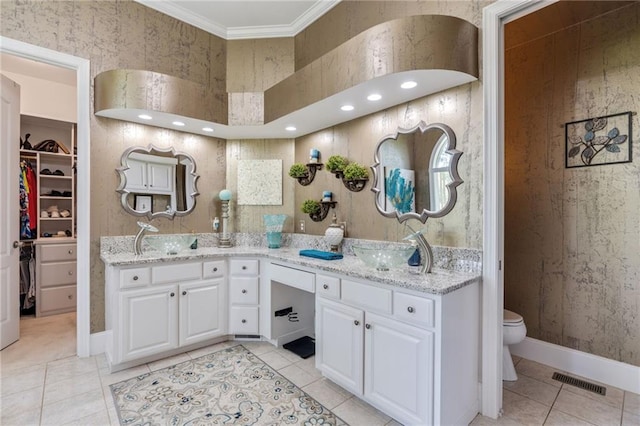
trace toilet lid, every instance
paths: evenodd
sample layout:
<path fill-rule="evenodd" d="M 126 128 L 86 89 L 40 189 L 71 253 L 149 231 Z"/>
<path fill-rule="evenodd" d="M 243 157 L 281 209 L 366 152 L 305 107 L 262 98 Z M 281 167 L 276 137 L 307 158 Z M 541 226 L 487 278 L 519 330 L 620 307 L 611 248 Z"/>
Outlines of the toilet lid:
<path fill-rule="evenodd" d="M 506 325 L 515 325 L 519 324 L 523 322 L 523 317 L 520 315 L 511 311 L 504 309 L 503 312 L 503 323 Z"/>

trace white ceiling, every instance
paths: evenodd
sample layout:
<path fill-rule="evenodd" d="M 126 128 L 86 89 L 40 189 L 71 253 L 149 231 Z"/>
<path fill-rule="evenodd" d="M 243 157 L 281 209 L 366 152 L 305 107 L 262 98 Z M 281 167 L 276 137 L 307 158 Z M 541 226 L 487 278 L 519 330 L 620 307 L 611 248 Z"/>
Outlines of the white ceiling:
<path fill-rule="evenodd" d="M 284 37 L 290 37 L 294 36 L 336 5 L 341 0 L 286 0 L 282 1 L 264 0 L 243 1 L 239 0 L 134 0 L 139 3 L 197 27 L 225 39 L 246 39 Z"/>

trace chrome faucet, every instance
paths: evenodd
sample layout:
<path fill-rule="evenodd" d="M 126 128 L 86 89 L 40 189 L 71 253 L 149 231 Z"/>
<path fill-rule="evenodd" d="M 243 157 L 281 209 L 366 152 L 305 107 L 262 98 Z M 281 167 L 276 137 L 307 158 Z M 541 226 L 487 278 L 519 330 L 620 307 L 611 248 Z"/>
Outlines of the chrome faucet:
<path fill-rule="evenodd" d="M 141 246 L 142 244 L 142 239 L 144 235 L 145 231 L 158 232 L 157 228 L 150 224 L 139 221 L 137 223 L 140 228 L 139 232 L 136 234 L 134 242 L 134 255 L 142 255 L 142 250 Z"/>

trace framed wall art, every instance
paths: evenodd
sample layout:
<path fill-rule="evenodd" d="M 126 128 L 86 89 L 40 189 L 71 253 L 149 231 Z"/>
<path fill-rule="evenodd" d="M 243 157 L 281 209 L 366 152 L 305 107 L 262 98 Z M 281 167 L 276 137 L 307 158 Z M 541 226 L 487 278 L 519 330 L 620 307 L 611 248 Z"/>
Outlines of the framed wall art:
<path fill-rule="evenodd" d="M 621 163 L 627 163 L 632 161 L 632 112 L 626 112 L 606 116 L 571 122 L 565 124 L 565 167 L 569 168 Z"/>

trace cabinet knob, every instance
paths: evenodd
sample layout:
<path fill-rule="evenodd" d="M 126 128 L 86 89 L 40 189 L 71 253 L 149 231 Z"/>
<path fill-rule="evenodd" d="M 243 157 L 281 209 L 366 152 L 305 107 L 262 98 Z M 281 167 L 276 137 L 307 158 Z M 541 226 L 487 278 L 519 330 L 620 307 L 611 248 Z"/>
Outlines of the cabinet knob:
<path fill-rule="evenodd" d="M 174 297 L 175 295 L 174 291 L 173 293 L 172 291 L 170 294 L 170 297 Z"/>
<path fill-rule="evenodd" d="M 182 294 L 183 296 L 187 294 L 187 291 L 182 291 Z"/>
<path fill-rule="evenodd" d="M 244 288 L 241 292 L 243 293 L 241 294 L 246 294 L 247 292 L 246 288 L 245 290 Z"/>
<path fill-rule="evenodd" d="M 411 306 L 410 305 L 407 309 L 408 312 L 410 313 L 414 313 L 415 309 Z"/>
<path fill-rule="evenodd" d="M 71 271 L 68 271 L 68 275 L 72 276 L 73 275 L 73 271 L 69 270 Z"/>
<path fill-rule="evenodd" d="M 323 289 L 327 290 L 329 288 L 328 284 L 324 284 L 323 287 Z"/>
<path fill-rule="evenodd" d="M 372 328 L 371 327 L 371 325 L 369 324 L 365 324 L 365 328 L 368 329 Z"/>
<path fill-rule="evenodd" d="M 73 250 L 71 248 L 69 251 L 68 249 L 68 254 L 71 254 L 69 255 L 73 254 Z"/>
<path fill-rule="evenodd" d="M 217 272 L 218 268 L 216 267 L 214 267 L 213 270 L 213 272 Z"/>
<path fill-rule="evenodd" d="M 354 325 L 358 326 L 360 323 L 358 320 L 354 320 Z"/>
<path fill-rule="evenodd" d="M 246 270 L 247 268 L 247 266 L 243 265 L 242 268 L 242 270 Z"/>
<path fill-rule="evenodd" d="M 68 299 L 71 300 L 73 299 L 73 295 L 68 295 Z"/>
<path fill-rule="evenodd" d="M 133 281 L 136 281 L 140 278 L 136 275 L 134 276 L 133 277 Z"/>
<path fill-rule="evenodd" d="M 242 319 L 241 321 L 243 324 L 247 322 L 246 319 Z"/>

